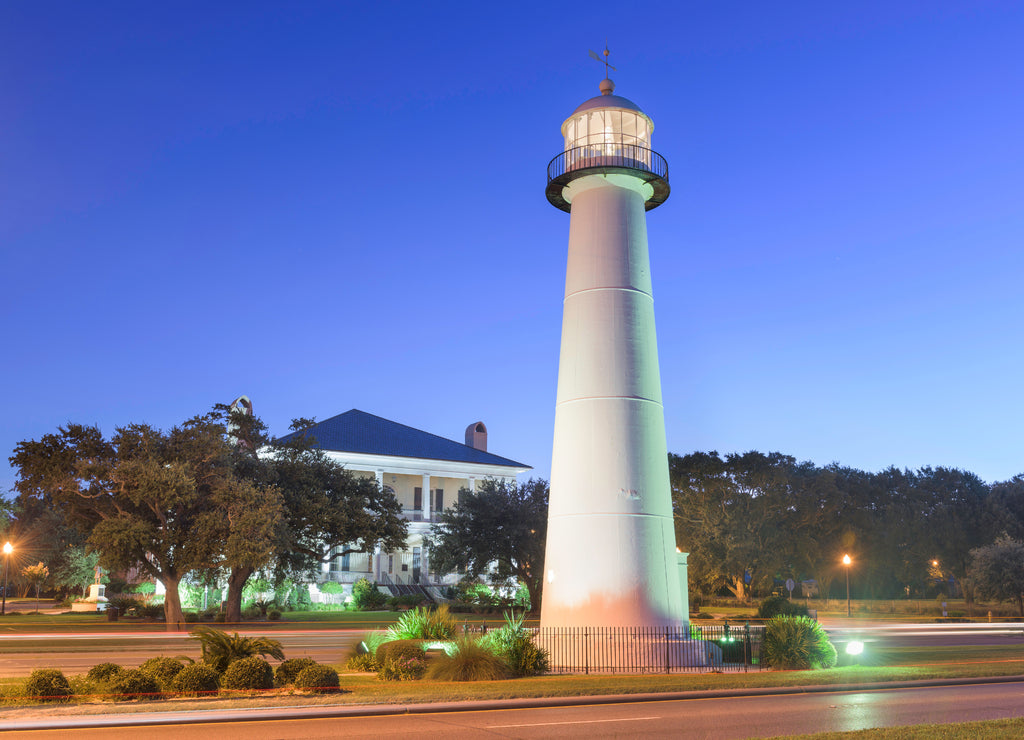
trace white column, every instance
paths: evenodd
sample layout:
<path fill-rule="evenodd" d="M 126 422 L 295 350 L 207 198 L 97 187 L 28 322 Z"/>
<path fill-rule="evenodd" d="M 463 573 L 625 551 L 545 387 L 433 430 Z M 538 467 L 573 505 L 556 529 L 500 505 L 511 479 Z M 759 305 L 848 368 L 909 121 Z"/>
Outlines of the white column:
<path fill-rule="evenodd" d="M 429 521 L 430 505 L 430 474 L 423 474 L 422 479 L 421 513 L 423 522 Z"/>

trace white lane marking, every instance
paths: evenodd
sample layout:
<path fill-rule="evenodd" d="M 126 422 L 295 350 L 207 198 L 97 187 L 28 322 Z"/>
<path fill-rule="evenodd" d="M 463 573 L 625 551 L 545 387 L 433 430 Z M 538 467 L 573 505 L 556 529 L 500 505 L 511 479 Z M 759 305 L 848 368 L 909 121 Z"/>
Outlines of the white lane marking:
<path fill-rule="evenodd" d="M 648 717 L 643 717 L 612 719 L 593 720 L 571 721 L 523 724 L 495 725 L 487 726 L 487 729 L 502 729 L 522 727 L 528 727 L 581 724 L 599 723 L 622 722 L 653 720 L 662 719 L 658 716 L 652 716 Z"/>

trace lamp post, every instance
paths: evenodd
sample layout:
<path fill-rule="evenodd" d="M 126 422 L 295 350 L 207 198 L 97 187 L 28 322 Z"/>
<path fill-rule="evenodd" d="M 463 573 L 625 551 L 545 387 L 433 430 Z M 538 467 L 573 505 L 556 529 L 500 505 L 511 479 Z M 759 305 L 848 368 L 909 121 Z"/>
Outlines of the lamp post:
<path fill-rule="evenodd" d="M 0 606 L 0 615 L 6 615 L 6 594 L 8 582 L 9 560 L 13 548 L 10 542 L 6 542 L 3 547 L 3 551 L 5 555 L 4 580 L 4 586 L 2 600 L 2 606 Z"/>
<path fill-rule="evenodd" d="M 849 574 L 851 559 L 848 554 L 844 554 L 842 561 L 846 569 L 846 579 L 847 601 L 847 605 L 848 617 L 852 616 L 851 615 L 850 588 Z"/>

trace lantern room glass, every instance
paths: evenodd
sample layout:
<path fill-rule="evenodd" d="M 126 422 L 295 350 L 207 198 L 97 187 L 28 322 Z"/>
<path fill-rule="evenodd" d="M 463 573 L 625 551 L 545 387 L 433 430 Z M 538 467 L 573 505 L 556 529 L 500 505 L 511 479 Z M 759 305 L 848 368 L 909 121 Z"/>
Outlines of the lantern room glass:
<path fill-rule="evenodd" d="M 649 120 L 643 115 L 635 111 L 613 108 L 586 111 L 569 119 L 563 126 L 567 169 L 596 165 L 609 158 L 613 158 L 626 166 L 635 166 L 645 169 L 650 169 L 651 127 Z"/>

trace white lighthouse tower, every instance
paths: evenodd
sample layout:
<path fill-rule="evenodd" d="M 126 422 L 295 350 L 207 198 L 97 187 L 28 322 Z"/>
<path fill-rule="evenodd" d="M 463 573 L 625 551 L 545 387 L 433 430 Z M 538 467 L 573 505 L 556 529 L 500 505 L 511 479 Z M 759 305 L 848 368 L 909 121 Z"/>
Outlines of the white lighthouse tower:
<path fill-rule="evenodd" d="M 674 532 L 645 215 L 669 197 L 667 161 L 651 149 L 652 120 L 630 100 L 613 94 L 614 84 L 607 78 L 600 83 L 600 95 L 582 103 L 562 125 L 565 150 L 549 163 L 546 195 L 552 205 L 571 214 L 555 422 L 541 624 L 545 628 L 575 626 L 679 626 L 689 621 L 684 554 L 677 552 Z"/>

